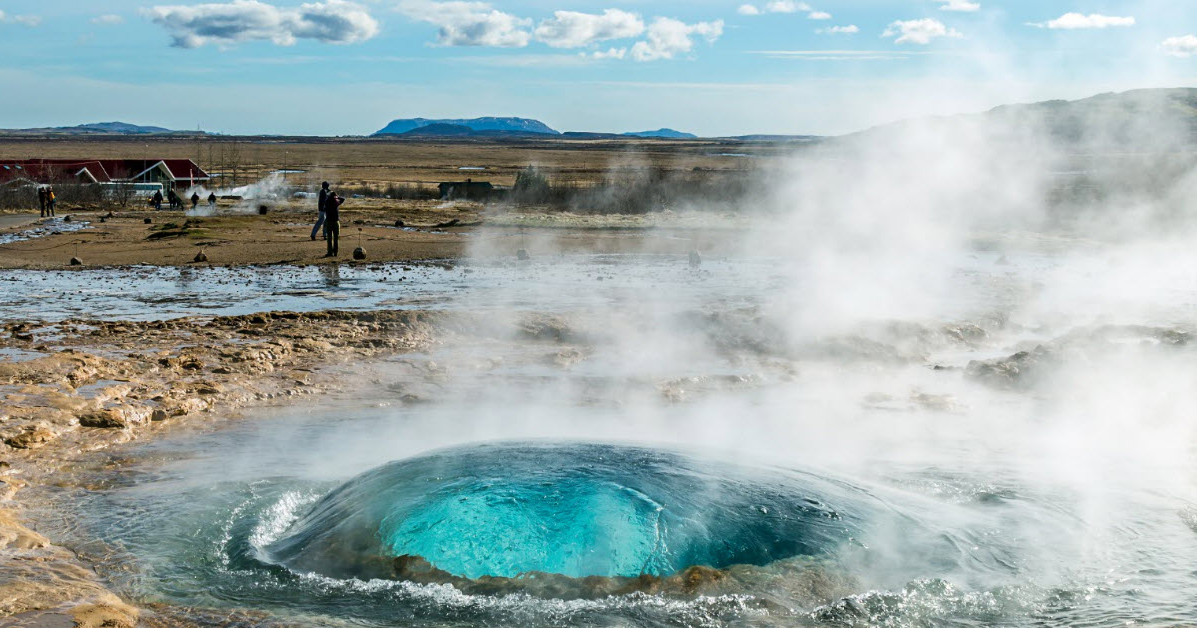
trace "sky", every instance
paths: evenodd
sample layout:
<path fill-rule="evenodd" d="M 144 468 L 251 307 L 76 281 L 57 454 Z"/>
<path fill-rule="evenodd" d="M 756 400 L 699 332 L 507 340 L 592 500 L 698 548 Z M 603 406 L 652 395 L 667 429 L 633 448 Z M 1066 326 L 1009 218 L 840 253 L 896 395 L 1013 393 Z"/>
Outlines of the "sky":
<path fill-rule="evenodd" d="M 375 132 L 397 117 L 459 118 L 489 115 L 533 117 L 560 131 L 626 132 L 669 127 L 706 136 L 754 134 L 840 134 L 910 117 L 976 112 L 1007 103 L 1080 98 L 1112 90 L 1197 86 L 1197 0 L 758 0 L 740 1 L 392 0 L 234 0 L 230 2 L 0 0 L 0 77 L 8 92 L 0 102 L 0 128 L 55 126 L 114 120 L 188 130 L 243 134 L 360 135 Z"/>

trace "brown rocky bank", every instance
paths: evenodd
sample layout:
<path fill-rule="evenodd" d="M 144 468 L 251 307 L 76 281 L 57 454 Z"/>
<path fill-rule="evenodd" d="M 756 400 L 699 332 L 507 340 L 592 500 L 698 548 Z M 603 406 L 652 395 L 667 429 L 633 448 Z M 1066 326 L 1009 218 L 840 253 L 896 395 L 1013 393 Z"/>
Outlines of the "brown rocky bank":
<path fill-rule="evenodd" d="M 341 363 L 429 347 L 454 326 L 446 316 L 419 312 L 359 312 L 329 311 L 312 313 L 279 312 L 212 318 L 192 318 L 147 323 L 129 322 L 67 321 L 53 325 L 28 322 L 0 325 L 0 347 L 43 356 L 0 365 L 0 624 L 15 626 L 134 626 L 140 613 L 107 591 L 93 571 L 70 551 L 31 529 L 23 517 L 22 489 L 59 482 L 61 473 L 85 453 L 165 431 L 176 425 L 234 417 L 241 408 L 272 403 L 277 399 L 329 391 L 332 379 L 322 371 Z"/>

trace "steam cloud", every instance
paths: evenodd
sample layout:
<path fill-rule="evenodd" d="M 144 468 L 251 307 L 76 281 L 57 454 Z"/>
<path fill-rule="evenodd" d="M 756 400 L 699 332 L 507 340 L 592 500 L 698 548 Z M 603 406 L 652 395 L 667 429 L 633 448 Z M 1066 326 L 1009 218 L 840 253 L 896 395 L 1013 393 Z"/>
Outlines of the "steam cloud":
<path fill-rule="evenodd" d="M 325 43 L 338 44 L 358 43 L 373 38 L 379 31 L 379 25 L 362 6 L 342 0 L 334 0 L 304 4 L 296 8 L 281 8 L 255 0 L 236 0 L 226 4 L 204 4 L 192 6 L 159 6 L 144 10 L 145 15 L 171 33 L 174 47 L 195 48 L 208 44 L 225 45 L 249 41 L 271 41 L 278 45 L 291 46 L 299 39 L 310 39 Z"/>

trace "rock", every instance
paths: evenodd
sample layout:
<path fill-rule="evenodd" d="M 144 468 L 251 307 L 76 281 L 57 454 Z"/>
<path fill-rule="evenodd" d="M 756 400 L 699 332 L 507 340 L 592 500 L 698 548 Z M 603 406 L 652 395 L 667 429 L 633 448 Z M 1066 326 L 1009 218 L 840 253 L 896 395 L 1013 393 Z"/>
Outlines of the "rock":
<path fill-rule="evenodd" d="M 63 219 L 64 222 L 72 222 L 73 220 L 73 216 L 71 215 L 66 215 Z"/>
<path fill-rule="evenodd" d="M 154 409 L 151 415 L 151 421 L 158 422 L 166 420 L 169 416 L 165 410 L 161 408 L 156 408 L 158 409 Z"/>
<path fill-rule="evenodd" d="M 152 224 L 152 219 L 147 217 L 143 219 L 144 224 Z"/>
<path fill-rule="evenodd" d="M 405 224 L 403 220 L 396 220 L 394 224 L 395 227 L 399 227 L 400 228 L 405 227 Z"/>
<path fill-rule="evenodd" d="M 84 427 L 108 429 L 122 429 L 143 423 L 150 419 L 152 412 L 149 408 L 141 406 L 119 406 L 85 414 L 79 417 L 79 424 Z"/>
<path fill-rule="evenodd" d="M 362 260 L 366 259 L 366 250 L 360 246 L 355 248 L 352 254 L 354 260 Z"/>
<path fill-rule="evenodd" d="M 208 258 L 202 248 L 201 251 L 197 253 L 193 260 L 194 262 L 198 263 L 207 262 Z"/>
<path fill-rule="evenodd" d="M 516 257 L 520 260 L 529 260 L 529 255 L 526 249 L 520 248 L 522 249 L 517 250 Z"/>
<path fill-rule="evenodd" d="M 12 437 L 7 438 L 4 442 L 15 449 L 34 449 L 42 446 L 56 438 L 57 434 L 48 428 L 41 426 L 33 426 Z"/>
<path fill-rule="evenodd" d="M 269 207 L 266 205 L 260 205 L 258 208 L 258 214 L 261 215 L 265 215 L 269 212 Z"/>
<path fill-rule="evenodd" d="M 77 257 L 72 257 L 69 262 L 69 265 L 74 266 L 79 266 L 83 265 L 83 263 L 81 259 Z"/>
<path fill-rule="evenodd" d="M 105 223 L 107 222 L 107 217 L 105 216 L 101 216 L 98 222 Z"/>

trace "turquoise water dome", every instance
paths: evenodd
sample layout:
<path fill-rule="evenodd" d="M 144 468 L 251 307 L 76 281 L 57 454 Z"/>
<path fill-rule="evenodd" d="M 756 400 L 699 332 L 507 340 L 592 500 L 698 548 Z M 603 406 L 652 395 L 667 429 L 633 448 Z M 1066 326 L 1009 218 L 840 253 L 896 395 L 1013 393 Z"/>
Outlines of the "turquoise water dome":
<path fill-rule="evenodd" d="M 826 555 L 857 533 L 863 505 L 843 502 L 848 490 L 827 479 L 800 473 L 760 470 L 652 449 L 589 444 L 529 444 L 507 443 L 449 449 L 389 464 L 354 478 L 319 501 L 265 552 L 270 560 L 294 570 L 341 578 L 390 578 L 395 558 L 415 556 L 454 576 L 473 579 L 489 576 L 511 578 L 538 572 L 578 578 L 590 576 L 626 577 L 671 575 L 694 565 L 721 568 L 737 564 L 763 565 L 786 557 Z"/>

